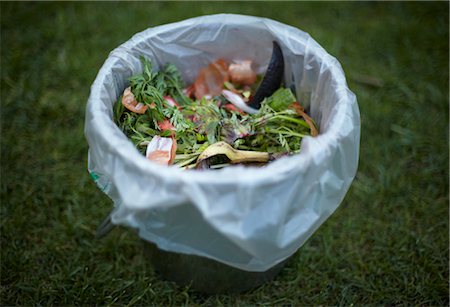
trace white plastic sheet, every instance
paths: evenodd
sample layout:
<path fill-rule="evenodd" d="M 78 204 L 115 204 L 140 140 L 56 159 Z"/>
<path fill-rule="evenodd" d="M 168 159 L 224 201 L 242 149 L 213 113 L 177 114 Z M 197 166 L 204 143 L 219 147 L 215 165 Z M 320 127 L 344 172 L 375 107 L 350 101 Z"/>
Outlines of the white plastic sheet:
<path fill-rule="evenodd" d="M 93 83 L 86 111 L 85 134 L 89 144 L 88 168 L 99 186 L 114 201 L 113 224 L 134 227 L 143 239 L 156 243 L 159 248 L 170 251 L 207 257 L 240 269 L 250 271 L 265 271 L 293 254 L 335 210 L 342 201 L 356 173 L 359 153 L 360 117 L 355 95 L 348 89 L 344 73 L 338 61 L 331 56 L 306 33 L 293 27 L 269 19 L 240 15 L 221 14 L 200 17 L 148 29 L 138 34 L 111 52 Z M 210 171 L 183 170 L 172 167 L 161 166 L 146 160 L 113 122 L 113 106 L 128 84 L 127 78 L 141 71 L 140 55 L 148 57 L 158 68 L 168 62 L 175 64 L 180 70 L 187 85 L 193 81 L 199 69 L 218 58 L 233 60 L 252 59 L 263 73 L 270 59 L 273 39 L 280 43 L 285 59 L 285 84 L 293 89 L 299 99 L 320 127 L 320 136 L 303 138 L 301 153 L 275 161 L 262 168 L 254 168 L 239 166 Z"/>

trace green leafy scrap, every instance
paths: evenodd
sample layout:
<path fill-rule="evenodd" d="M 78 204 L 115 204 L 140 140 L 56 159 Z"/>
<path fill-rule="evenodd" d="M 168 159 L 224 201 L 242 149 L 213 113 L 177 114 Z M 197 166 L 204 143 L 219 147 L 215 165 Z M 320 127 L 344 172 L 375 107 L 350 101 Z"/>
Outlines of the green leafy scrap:
<path fill-rule="evenodd" d="M 281 111 L 287 109 L 290 105 L 296 101 L 296 99 L 291 90 L 287 88 L 280 88 L 271 95 L 273 96 L 268 97 L 266 102 L 273 110 L 277 111 Z"/>

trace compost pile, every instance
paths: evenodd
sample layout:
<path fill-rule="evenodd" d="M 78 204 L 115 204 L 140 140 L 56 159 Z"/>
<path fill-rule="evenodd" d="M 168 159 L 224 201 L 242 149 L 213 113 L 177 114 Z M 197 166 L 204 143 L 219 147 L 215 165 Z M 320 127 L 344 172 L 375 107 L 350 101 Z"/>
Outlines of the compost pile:
<path fill-rule="evenodd" d="M 162 70 L 155 72 L 149 59 L 142 58 L 143 72 L 129 78 L 130 84 L 119 98 L 114 111 L 115 122 L 125 134 L 148 159 L 160 164 L 177 166 L 181 168 L 215 169 L 236 164 L 261 166 L 284 155 L 290 155 L 300 152 L 301 140 L 304 136 L 315 136 L 319 133 L 314 122 L 306 113 L 291 91 L 282 85 L 284 62 L 280 47 L 274 42 L 272 56 L 264 77 L 256 74 L 250 60 L 228 63 L 222 59 L 217 60 L 200 70 L 194 83 L 186 87 L 177 68 L 172 64 L 166 64 Z"/>

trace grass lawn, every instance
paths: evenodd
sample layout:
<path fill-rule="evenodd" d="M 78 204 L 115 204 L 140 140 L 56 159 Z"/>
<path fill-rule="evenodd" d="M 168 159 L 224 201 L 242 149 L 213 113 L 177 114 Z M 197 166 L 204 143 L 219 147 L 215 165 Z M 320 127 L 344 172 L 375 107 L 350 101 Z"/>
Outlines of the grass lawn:
<path fill-rule="evenodd" d="M 220 2 L 40 3 L 11 3 L 1 2 L 1 305 L 294 305 L 449 305 L 449 142 L 449 23 L 449 2 L 380 2 Z M 361 151 L 358 175 L 341 206 L 297 253 L 274 281 L 250 292 L 239 295 L 204 296 L 158 278 L 144 256 L 137 236 L 130 229 L 118 228 L 102 241 L 94 240 L 96 227 L 112 207 L 111 201 L 94 185 L 87 172 L 87 144 L 83 134 L 85 106 L 93 80 L 110 51 L 136 33 L 150 27 L 191 17 L 220 12 L 229 12 L 268 17 L 297 27 L 307 32 L 340 61 L 346 73 L 350 87 L 358 98 L 362 123 Z"/>

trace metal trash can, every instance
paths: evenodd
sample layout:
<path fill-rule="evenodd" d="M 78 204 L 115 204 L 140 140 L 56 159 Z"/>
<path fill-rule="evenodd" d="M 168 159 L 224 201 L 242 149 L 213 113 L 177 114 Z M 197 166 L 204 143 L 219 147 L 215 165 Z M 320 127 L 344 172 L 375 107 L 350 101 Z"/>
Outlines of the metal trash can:
<path fill-rule="evenodd" d="M 174 282 L 180 286 L 190 286 L 190 289 L 207 294 L 238 294 L 255 288 L 275 278 L 281 271 L 290 258 L 263 272 L 251 272 L 238 269 L 204 257 L 182 254 L 160 250 L 155 244 L 143 240 L 143 245 L 145 254 L 149 259 L 155 270 L 162 278 Z"/>

